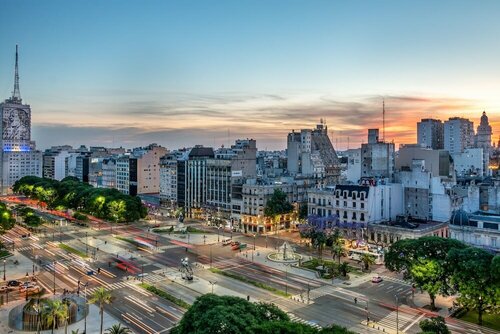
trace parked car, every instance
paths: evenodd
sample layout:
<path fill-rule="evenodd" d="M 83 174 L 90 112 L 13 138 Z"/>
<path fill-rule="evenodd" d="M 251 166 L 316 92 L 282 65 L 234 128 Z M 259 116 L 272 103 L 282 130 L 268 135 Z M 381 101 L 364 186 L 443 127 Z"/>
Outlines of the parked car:
<path fill-rule="evenodd" d="M 21 285 L 19 289 L 20 293 L 26 293 L 27 290 L 28 294 L 34 293 L 38 293 L 40 291 L 40 287 L 38 285 L 34 284 L 31 282 L 26 282 L 25 284 Z"/>
<path fill-rule="evenodd" d="M 232 240 L 230 239 L 225 239 L 222 241 L 222 245 L 225 246 L 232 244 Z"/>
<path fill-rule="evenodd" d="M 382 277 L 378 276 L 374 276 L 371 281 L 373 282 L 371 283 L 379 283 L 383 281 Z"/>
<path fill-rule="evenodd" d="M 9 282 L 8 280 L 7 286 L 10 287 L 15 287 L 21 285 L 21 282 L 17 280 L 10 280 Z"/>

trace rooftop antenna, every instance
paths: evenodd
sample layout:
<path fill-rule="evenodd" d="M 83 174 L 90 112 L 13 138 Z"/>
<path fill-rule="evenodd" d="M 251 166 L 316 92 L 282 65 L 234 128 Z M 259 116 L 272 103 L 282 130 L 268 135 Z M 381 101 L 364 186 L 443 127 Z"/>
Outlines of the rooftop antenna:
<path fill-rule="evenodd" d="M 21 98 L 19 86 L 19 82 L 18 63 L 18 46 L 16 43 L 15 67 L 15 72 L 14 89 L 12 97 L 13 100 L 21 102 Z"/>
<path fill-rule="evenodd" d="M 385 98 L 383 98 L 383 136 L 382 141 L 385 142 Z"/>
<path fill-rule="evenodd" d="M 349 144 L 350 146 L 350 138 L 348 135 L 347 140 L 347 149 L 349 150 L 350 149 Z"/>

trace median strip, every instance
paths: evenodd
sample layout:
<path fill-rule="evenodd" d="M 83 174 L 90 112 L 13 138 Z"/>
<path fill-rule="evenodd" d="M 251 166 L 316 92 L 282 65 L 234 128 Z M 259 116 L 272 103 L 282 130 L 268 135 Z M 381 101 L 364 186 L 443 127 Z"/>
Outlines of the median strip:
<path fill-rule="evenodd" d="M 263 283 L 249 279 L 249 278 L 236 274 L 221 270 L 217 268 L 210 268 L 209 270 L 214 273 L 238 280 L 245 283 L 252 285 L 256 287 L 264 289 L 273 293 L 280 296 L 286 297 L 290 297 L 291 295 L 282 290 L 273 287 Z"/>
<path fill-rule="evenodd" d="M 191 305 L 183 300 L 176 297 L 163 290 L 159 289 L 152 285 L 145 283 L 141 283 L 138 285 L 150 292 L 171 302 L 185 309 L 188 309 Z"/>
<path fill-rule="evenodd" d="M 79 256 L 83 258 L 85 258 L 87 257 L 85 253 L 74 248 L 70 246 L 63 243 L 61 243 L 57 246 L 60 248 L 70 253 L 72 253 Z"/>

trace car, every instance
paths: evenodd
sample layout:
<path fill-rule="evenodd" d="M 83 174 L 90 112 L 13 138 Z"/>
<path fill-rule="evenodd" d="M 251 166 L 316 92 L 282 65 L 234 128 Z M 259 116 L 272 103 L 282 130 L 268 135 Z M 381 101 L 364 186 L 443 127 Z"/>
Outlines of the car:
<path fill-rule="evenodd" d="M 371 281 L 373 283 L 379 283 L 383 281 L 382 277 L 378 276 L 374 276 Z"/>
<path fill-rule="evenodd" d="M 20 287 L 19 292 L 22 293 L 26 293 L 31 294 L 40 292 L 41 289 L 40 286 L 32 284 L 28 284 L 30 285 L 24 285 Z"/>
<path fill-rule="evenodd" d="M 232 246 L 238 245 L 241 243 L 237 241 L 234 241 L 229 244 Z"/>
<path fill-rule="evenodd" d="M 21 285 L 21 282 L 16 280 L 10 280 L 9 282 L 8 280 L 7 286 L 10 287 L 15 287 Z"/>
<path fill-rule="evenodd" d="M 225 246 L 229 245 L 233 242 L 232 241 L 231 239 L 226 239 L 222 241 L 222 245 Z"/>

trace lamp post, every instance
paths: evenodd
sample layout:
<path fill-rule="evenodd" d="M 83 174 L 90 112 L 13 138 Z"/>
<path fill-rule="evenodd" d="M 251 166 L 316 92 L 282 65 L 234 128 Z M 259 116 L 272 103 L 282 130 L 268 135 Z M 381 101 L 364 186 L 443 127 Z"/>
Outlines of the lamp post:
<path fill-rule="evenodd" d="M 3 280 L 6 281 L 6 261 L 4 258 L 3 263 Z"/>
<path fill-rule="evenodd" d="M 214 281 L 209 281 L 209 282 L 211 285 L 211 293 L 213 294 L 214 285 L 218 282 Z"/>
<path fill-rule="evenodd" d="M 142 264 L 141 267 L 141 283 L 144 283 L 144 264 Z"/>
<path fill-rule="evenodd" d="M 210 268 L 212 268 L 212 244 L 210 244 Z"/>
<path fill-rule="evenodd" d="M 88 232 L 85 232 L 86 242 L 86 255 L 88 258 Z"/>
<path fill-rule="evenodd" d="M 29 285 L 26 285 L 25 301 L 28 301 L 28 291 Z M 26 280 L 28 280 L 29 276 L 28 272 L 27 274 L 26 272 Z"/>
<path fill-rule="evenodd" d="M 396 334 L 400 333 L 399 332 L 399 304 L 398 297 L 399 296 L 395 295 L 396 305 Z"/>
<path fill-rule="evenodd" d="M 368 298 L 366 301 L 366 309 L 365 307 L 366 313 L 367 325 L 367 327 L 369 322 L 369 318 L 368 303 Z"/>
<path fill-rule="evenodd" d="M 53 264 L 53 294 L 55 297 L 56 291 L 56 261 L 54 261 Z"/>
<path fill-rule="evenodd" d="M 218 242 L 220 242 L 220 225 L 217 226 L 218 236 Z"/>
<path fill-rule="evenodd" d="M 288 289 L 288 266 L 287 264 L 283 265 L 285 266 L 285 294 L 288 295 L 287 291 Z"/>

